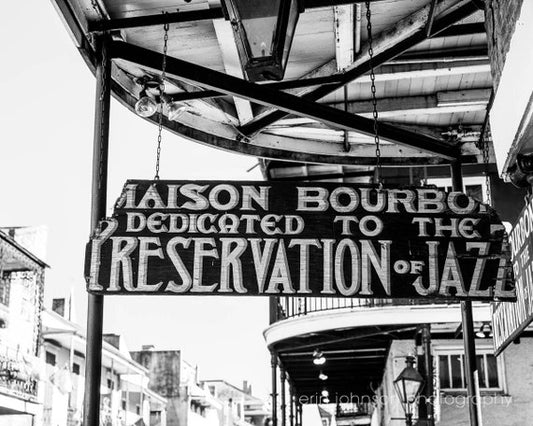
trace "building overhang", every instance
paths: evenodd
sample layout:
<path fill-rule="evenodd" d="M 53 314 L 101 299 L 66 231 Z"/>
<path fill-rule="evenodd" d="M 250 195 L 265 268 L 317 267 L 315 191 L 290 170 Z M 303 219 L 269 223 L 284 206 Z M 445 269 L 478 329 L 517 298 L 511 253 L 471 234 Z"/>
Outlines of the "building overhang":
<path fill-rule="evenodd" d="M 459 304 L 434 305 L 425 305 L 388 306 L 371 308 L 367 307 L 359 307 L 319 312 L 299 317 L 286 319 L 275 323 L 264 331 L 264 335 L 268 348 L 272 347 L 281 342 L 293 338 L 335 330 L 351 330 L 364 329 L 368 327 L 411 327 L 426 323 L 444 323 L 453 324 L 461 322 L 461 308 Z M 474 321 L 478 322 L 491 321 L 490 304 L 473 303 L 473 309 Z"/>

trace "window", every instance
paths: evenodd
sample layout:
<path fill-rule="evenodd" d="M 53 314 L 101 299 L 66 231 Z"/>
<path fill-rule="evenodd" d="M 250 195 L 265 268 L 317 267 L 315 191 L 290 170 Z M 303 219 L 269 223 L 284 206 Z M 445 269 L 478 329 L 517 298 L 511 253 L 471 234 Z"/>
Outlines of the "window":
<path fill-rule="evenodd" d="M 80 375 L 80 365 L 76 363 L 73 363 L 72 368 L 72 370 L 73 374 Z"/>
<path fill-rule="evenodd" d="M 45 361 L 46 363 L 51 365 L 54 366 L 56 365 L 56 355 L 50 352 L 46 351 L 45 356 Z"/>
<path fill-rule="evenodd" d="M 121 402 L 121 404 L 122 410 L 126 411 L 127 406 L 127 402 L 124 398 Z"/>
<path fill-rule="evenodd" d="M 442 353 L 438 355 L 438 368 L 440 388 L 443 390 L 466 390 L 465 363 L 465 359 L 462 351 L 457 350 L 447 353 Z M 476 358 L 479 378 L 479 385 L 481 390 L 502 390 L 503 387 L 498 360 L 490 353 L 490 349 L 484 350 L 477 349 L 477 354 Z"/>
<path fill-rule="evenodd" d="M 475 177 L 464 177 L 464 193 L 481 202 L 488 202 L 484 199 L 486 196 L 486 181 L 484 177 L 477 176 Z M 428 184 L 432 185 L 436 185 L 438 189 L 450 192 L 452 191 L 451 178 L 435 178 L 433 179 L 428 179 Z"/>
<path fill-rule="evenodd" d="M 114 388 L 114 383 L 112 379 L 107 379 L 107 388 L 111 390 L 115 389 Z"/>
<path fill-rule="evenodd" d="M 139 415 L 141 414 L 141 410 L 140 405 L 136 405 L 136 414 Z"/>

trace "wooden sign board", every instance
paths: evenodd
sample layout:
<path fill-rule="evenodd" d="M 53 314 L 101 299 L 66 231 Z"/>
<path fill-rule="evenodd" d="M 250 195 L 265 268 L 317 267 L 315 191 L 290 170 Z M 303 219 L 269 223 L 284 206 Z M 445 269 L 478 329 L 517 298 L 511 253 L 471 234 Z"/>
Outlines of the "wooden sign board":
<path fill-rule="evenodd" d="M 513 341 L 520 335 L 533 320 L 533 197 L 529 202 L 520 215 L 516 224 L 512 229 L 509 239 L 511 247 L 511 258 L 516 284 L 516 291 L 517 299 L 516 303 L 501 302 L 493 303 L 492 312 L 493 341 L 496 355 L 500 353 Z"/>
<path fill-rule="evenodd" d="M 494 211 L 464 194 L 427 188 L 389 189 L 379 191 L 373 187 L 328 183 L 177 181 L 132 181 L 127 182 L 115 208 L 113 217 L 104 221 L 87 246 L 85 271 L 89 292 L 103 294 L 179 294 L 407 298 L 434 298 L 470 300 L 515 299 L 504 229 Z"/>

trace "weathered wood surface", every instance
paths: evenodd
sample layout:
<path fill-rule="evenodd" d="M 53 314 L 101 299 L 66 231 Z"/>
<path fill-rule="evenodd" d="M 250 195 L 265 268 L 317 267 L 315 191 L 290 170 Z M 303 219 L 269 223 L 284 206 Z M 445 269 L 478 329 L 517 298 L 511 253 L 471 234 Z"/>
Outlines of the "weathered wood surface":
<path fill-rule="evenodd" d="M 86 273 L 89 292 L 106 294 L 168 294 L 269 295 L 339 297 L 432 298 L 485 300 L 514 298 L 504 229 L 494 211 L 464 194 L 427 188 L 386 189 L 329 183 L 181 181 L 132 181 L 127 182 L 115 208 L 113 217 L 104 221 L 87 246 Z"/>

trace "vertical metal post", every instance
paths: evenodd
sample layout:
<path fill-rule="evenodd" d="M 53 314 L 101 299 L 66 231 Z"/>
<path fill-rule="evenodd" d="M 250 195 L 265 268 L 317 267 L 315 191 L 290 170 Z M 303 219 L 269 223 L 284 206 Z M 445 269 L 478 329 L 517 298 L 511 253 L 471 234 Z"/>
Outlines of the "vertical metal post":
<path fill-rule="evenodd" d="M 290 406 L 290 412 L 289 416 L 290 422 L 290 426 L 294 426 L 294 405 L 295 401 L 293 393 L 293 388 L 291 385 L 289 388 Z"/>
<path fill-rule="evenodd" d="M 286 426 L 286 391 L 285 387 L 286 381 L 286 373 L 284 368 L 281 364 L 280 367 L 280 379 L 281 385 L 280 389 L 281 397 L 281 426 Z"/>
<path fill-rule="evenodd" d="M 272 324 L 278 321 L 278 298 L 274 296 L 270 296 L 269 299 L 269 324 Z"/>
<path fill-rule="evenodd" d="M 431 353 L 431 328 L 430 324 L 425 324 L 422 328 L 422 343 L 424 354 L 424 360 L 426 371 L 426 394 L 427 426 L 434 426 L 434 409 L 433 402 L 434 404 L 433 389 L 433 363 Z"/>
<path fill-rule="evenodd" d="M 110 91 L 110 79 L 111 63 L 107 50 L 107 35 L 102 35 L 96 41 L 97 62 L 96 69 L 96 95 L 93 148 L 91 217 L 90 228 L 92 235 L 97 228 L 99 221 L 106 217 L 107 177 L 109 130 Z M 88 294 L 88 307 L 86 353 L 84 408 L 84 426 L 99 426 L 100 408 L 101 361 L 102 343 L 103 311 L 103 296 L 99 295 Z"/>
<path fill-rule="evenodd" d="M 272 401 L 272 426 L 277 426 L 277 356 L 275 352 L 272 352 L 271 356 L 272 378 L 272 395 L 271 393 Z"/>
<path fill-rule="evenodd" d="M 471 301 L 461 302 L 463 339 L 465 356 L 465 371 L 467 386 L 468 405 L 469 409 L 470 421 L 470 426 L 481 426 L 480 416 L 478 403 L 479 387 L 477 365 L 476 361 L 475 340 L 472 310 L 472 305 Z M 455 161 L 451 163 L 451 173 L 453 190 L 463 192 L 463 183 L 461 165 L 459 161 Z"/>

